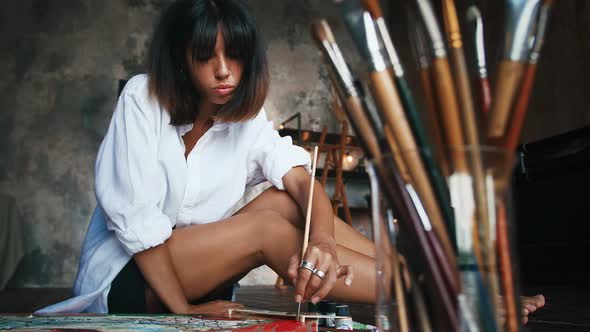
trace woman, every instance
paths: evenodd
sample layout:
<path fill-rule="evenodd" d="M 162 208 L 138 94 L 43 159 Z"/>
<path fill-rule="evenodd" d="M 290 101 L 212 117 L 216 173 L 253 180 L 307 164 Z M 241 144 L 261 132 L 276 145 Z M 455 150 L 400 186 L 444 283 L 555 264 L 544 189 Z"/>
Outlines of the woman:
<path fill-rule="evenodd" d="M 265 264 L 295 285 L 295 303 L 307 300 L 316 303 L 328 295 L 334 300 L 375 303 L 375 249 L 371 242 L 333 215 L 329 199 L 319 183 L 315 183 L 309 245 L 302 265 L 299 259 L 302 241 L 302 231 L 309 187 L 309 154 L 274 131 L 262 108 L 268 89 L 267 63 L 253 18 L 241 0 L 177 0 L 165 11 L 155 32 L 150 51 L 148 74 L 134 77 L 126 85 L 117 104 L 109 129 L 100 147 L 96 164 L 96 188 L 97 204 L 85 239 L 74 289 L 76 297 L 44 309 L 38 313 L 65 312 L 126 313 L 149 312 L 170 312 L 180 314 L 220 314 L 241 305 L 217 299 L 230 300 L 235 281 L 252 269 Z M 231 210 L 248 188 L 265 180 L 274 185 L 232 216 Z M 525 301 L 525 315 L 537 308 L 539 300 Z"/>
<path fill-rule="evenodd" d="M 318 183 L 314 194 L 309 245 L 305 259 L 311 267 L 299 269 L 303 226 L 309 188 L 309 155 L 305 150 L 291 144 L 290 138 L 280 138 L 261 109 L 268 90 L 267 64 L 254 22 L 243 2 L 235 0 L 180 0 L 173 3 L 164 14 L 155 32 L 150 51 L 148 75 L 135 76 L 127 83 L 118 102 L 108 131 L 100 147 L 96 164 L 96 188 L 97 204 L 83 247 L 78 274 L 74 287 L 77 297 L 45 309 L 40 312 L 126 312 L 219 313 L 240 305 L 230 302 L 202 302 L 218 299 L 230 299 L 232 284 L 253 268 L 266 264 L 282 277 L 296 284 L 295 302 L 306 300 L 317 302 L 329 294 L 331 298 L 366 303 L 375 301 L 375 283 L 374 248 L 372 243 L 333 215 L 329 199 Z M 274 185 L 232 216 L 229 212 L 248 188 L 267 179 Z"/>

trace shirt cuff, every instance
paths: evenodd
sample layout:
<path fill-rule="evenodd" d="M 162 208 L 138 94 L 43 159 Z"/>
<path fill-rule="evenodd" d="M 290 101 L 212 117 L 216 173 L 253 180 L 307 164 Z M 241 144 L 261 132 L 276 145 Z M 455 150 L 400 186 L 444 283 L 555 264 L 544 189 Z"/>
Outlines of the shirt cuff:
<path fill-rule="evenodd" d="M 122 244 L 126 252 L 132 255 L 137 253 L 159 245 L 165 242 L 172 235 L 172 228 L 169 219 L 165 215 L 161 215 L 142 222 L 133 223 L 125 229 L 123 229 L 116 227 L 115 232 L 117 237 Z"/>
<path fill-rule="evenodd" d="M 266 160 L 266 164 L 264 168 L 267 173 L 265 176 L 267 180 L 280 190 L 284 190 L 284 187 L 282 179 L 293 167 L 304 166 L 308 173 L 311 174 L 311 159 L 309 153 L 304 149 L 296 145 L 292 145 L 290 137 L 282 137 L 281 139 L 283 144 L 276 144 L 274 148 L 276 151 L 269 154 L 273 157 Z"/>

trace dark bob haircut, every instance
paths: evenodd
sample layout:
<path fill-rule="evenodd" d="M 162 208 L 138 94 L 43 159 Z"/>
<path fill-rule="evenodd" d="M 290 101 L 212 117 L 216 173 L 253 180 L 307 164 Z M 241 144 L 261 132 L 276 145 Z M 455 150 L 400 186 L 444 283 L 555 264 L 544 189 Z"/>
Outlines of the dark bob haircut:
<path fill-rule="evenodd" d="M 175 0 L 164 12 L 155 30 L 149 52 L 148 63 L 149 69 L 149 92 L 171 114 L 171 125 L 180 125 L 193 123 L 197 116 L 200 97 L 190 78 L 186 60 L 186 50 L 192 51 L 193 61 L 205 61 L 213 55 L 219 26 L 224 38 L 226 55 L 239 61 L 243 68 L 242 77 L 230 100 L 222 106 L 215 116 L 217 120 L 228 122 L 240 122 L 255 117 L 263 105 L 268 92 L 269 80 L 266 56 L 256 28 L 256 23 L 247 6 L 242 0 Z"/>

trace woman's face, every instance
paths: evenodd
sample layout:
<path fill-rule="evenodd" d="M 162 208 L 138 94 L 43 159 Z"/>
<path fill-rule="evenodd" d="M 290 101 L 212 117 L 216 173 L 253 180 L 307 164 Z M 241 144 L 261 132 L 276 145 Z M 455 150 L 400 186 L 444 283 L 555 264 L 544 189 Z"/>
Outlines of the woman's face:
<path fill-rule="evenodd" d="M 214 52 L 209 59 L 202 61 L 193 61 L 192 54 L 190 48 L 186 51 L 186 59 L 192 81 L 202 97 L 208 102 L 217 105 L 222 105 L 228 102 L 240 81 L 242 73 L 242 66 L 241 62 L 226 55 L 225 51 L 223 35 L 220 30 L 218 30 Z"/>

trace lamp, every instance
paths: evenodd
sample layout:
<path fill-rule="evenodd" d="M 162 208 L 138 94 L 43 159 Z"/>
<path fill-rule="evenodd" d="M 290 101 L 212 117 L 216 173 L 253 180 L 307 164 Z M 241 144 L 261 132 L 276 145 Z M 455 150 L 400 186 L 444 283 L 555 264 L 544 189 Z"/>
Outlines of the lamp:
<path fill-rule="evenodd" d="M 290 122 L 295 119 L 297 119 L 297 127 L 298 135 L 297 142 L 300 147 L 303 143 L 302 139 L 301 120 L 301 113 L 297 112 L 281 123 L 279 127 L 280 130 L 284 129 L 286 124 Z"/>

